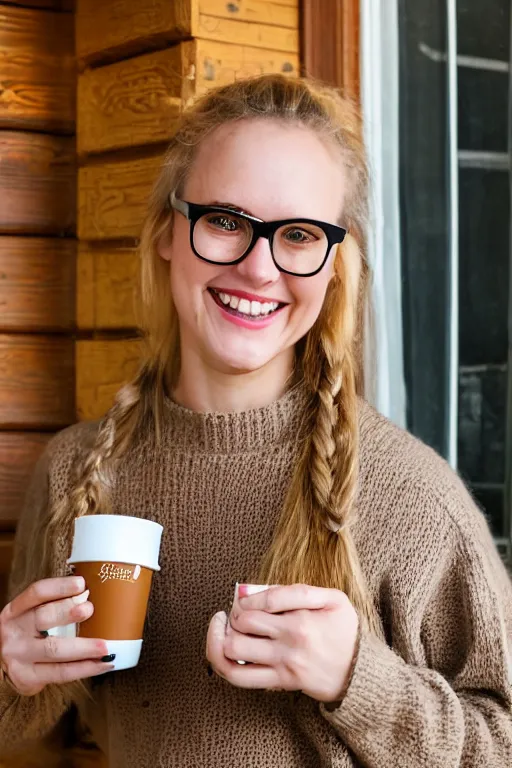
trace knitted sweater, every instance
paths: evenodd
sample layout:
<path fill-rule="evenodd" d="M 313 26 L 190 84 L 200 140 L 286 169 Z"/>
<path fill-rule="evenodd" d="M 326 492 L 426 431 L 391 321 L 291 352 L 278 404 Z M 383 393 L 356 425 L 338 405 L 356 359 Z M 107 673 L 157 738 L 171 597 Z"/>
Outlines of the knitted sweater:
<path fill-rule="evenodd" d="M 156 451 L 147 436 L 132 448 L 117 468 L 112 511 L 156 520 L 164 525 L 160 573 L 155 576 L 141 659 L 138 668 L 109 674 L 92 687 L 93 701 L 81 707 L 81 717 L 108 758 L 109 768 L 242 768 L 299 768 L 357 766 L 373 768 L 510 768 L 512 761 L 512 702 L 510 658 L 512 635 L 512 588 L 485 521 L 460 480 L 434 452 L 362 403 L 360 407 L 360 475 L 354 536 L 365 576 L 380 612 L 384 641 L 363 632 L 350 686 L 340 706 L 332 711 L 303 694 L 241 690 L 206 672 L 205 637 L 212 614 L 230 606 L 235 581 L 251 578 L 270 543 L 296 459 L 305 398 L 299 386 L 268 407 L 237 414 L 197 414 L 168 401 L 161 445 Z M 56 435 L 38 466 L 19 530 L 11 593 L 18 592 L 24 547 L 37 515 L 45 515 L 49 504 L 67 492 L 76 457 L 89 447 L 97 426 L 82 423 Z M 7 686 L 0 689 L 0 753 L 20 741 L 48 731 L 64 713 L 65 702 L 43 715 L 38 709 L 38 698 L 17 697 Z M 66 551 L 56 555 L 55 574 L 64 574 Z"/>

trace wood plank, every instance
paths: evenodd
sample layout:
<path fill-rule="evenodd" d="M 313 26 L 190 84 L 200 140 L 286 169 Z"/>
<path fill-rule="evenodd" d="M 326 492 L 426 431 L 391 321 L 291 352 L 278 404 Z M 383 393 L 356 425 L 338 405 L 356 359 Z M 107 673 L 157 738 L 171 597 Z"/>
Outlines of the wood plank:
<path fill-rule="evenodd" d="M 305 74 L 341 88 L 348 97 L 358 100 L 360 95 L 360 66 L 359 62 L 360 52 L 359 30 L 360 16 L 360 0 L 324 0 L 323 13 L 318 13 L 318 5 L 316 0 L 303 0 L 300 17 L 301 29 L 303 66 Z"/>
<path fill-rule="evenodd" d="M 74 52 L 74 24 L 72 15 L 13 7 L 0 6 L 0 128 L 19 129 L 65 133 L 73 133 L 75 124 L 75 104 L 76 82 Z"/>
<path fill-rule="evenodd" d="M 69 137 L 58 137 L 42 134 L 7 131 L 0 131 L 0 234 L 72 234 L 75 228 L 76 186 L 74 139 Z"/>
<path fill-rule="evenodd" d="M 10 529 L 14 528 L 21 512 L 26 491 L 32 472 L 37 461 L 51 437 L 51 433 L 21 432 L 0 432 L 0 530 Z"/>
<path fill-rule="evenodd" d="M 299 58 L 297 54 L 286 53 L 239 45 L 228 45 L 206 40 L 196 40 L 196 89 L 198 94 L 203 93 L 210 88 L 228 84 L 240 78 L 275 72 L 293 75 L 298 75 L 299 69 Z"/>
<path fill-rule="evenodd" d="M 110 248 L 102 244 L 84 243 L 79 244 L 77 280 L 77 324 L 80 329 L 92 330 L 97 329 L 114 329 L 135 328 L 137 324 L 135 310 L 136 298 L 139 270 L 139 261 L 137 249 Z"/>
<path fill-rule="evenodd" d="M 6 236 L 0 236 L 0 330 L 32 331 L 73 329 L 75 322 L 75 295 L 76 241 L 72 239 L 30 238 Z"/>
<path fill-rule="evenodd" d="M 12 560 L 14 545 L 14 535 L 10 533 L 2 533 L 0 536 L 0 610 L 3 608 L 7 600 L 7 584 Z"/>
<path fill-rule="evenodd" d="M 2 0 L 2 5 L 11 5 L 48 10 L 71 12 L 74 12 L 74 0 Z M 283 2 L 286 0 L 279 0 L 279 2 Z"/>
<path fill-rule="evenodd" d="M 116 162 L 106 162 L 84 167 L 79 170 L 79 182 L 78 231 L 80 240 L 94 240 L 139 237 L 149 195 L 158 172 L 162 164 L 162 153 L 148 157 Z"/>
<path fill-rule="evenodd" d="M 76 393 L 77 415 L 79 419 L 98 419 L 113 405 L 115 395 L 122 385 L 133 378 L 139 367 L 141 359 L 141 342 L 137 339 L 127 339 L 125 340 L 100 340 L 80 341 L 76 342 Z"/>
<path fill-rule="evenodd" d="M 15 335 L 0 335 L 0 430 L 19 430 L 27 427 L 31 429 L 56 429 L 74 422 L 74 341 L 70 338 L 14 334 Z"/>
<path fill-rule="evenodd" d="M 280 3 L 267 0 L 236 0 L 232 2 L 225 2 L 225 0 L 199 0 L 199 12 L 214 17 L 225 18 L 250 22 L 298 29 L 299 24 L 298 17 L 298 8 L 296 2 L 284 5 Z"/>
<path fill-rule="evenodd" d="M 194 32 L 194 37 L 227 43 L 231 43 L 292 53 L 299 53 L 299 39 L 297 29 L 292 29 L 264 24 L 256 24 L 249 22 L 225 18 L 219 18 L 205 14 L 199 14 L 197 26 Z"/>
<path fill-rule="evenodd" d="M 149 4 L 138 0 L 117 0 L 113 3 L 102 0 L 77 0 L 76 19 L 76 54 L 80 64 L 101 61 L 105 62 L 148 51 L 153 47 L 160 47 L 167 43 L 192 36 L 192 14 L 196 13 L 196 0 L 153 0 Z"/>
<path fill-rule="evenodd" d="M 161 142 L 170 138 L 177 118 L 182 108 L 181 100 L 188 83 L 183 74 L 183 50 L 179 45 L 170 49 L 148 54 L 100 68 L 88 70 L 78 78 L 78 101 L 77 146 L 79 154 L 104 151 L 126 147 Z"/>

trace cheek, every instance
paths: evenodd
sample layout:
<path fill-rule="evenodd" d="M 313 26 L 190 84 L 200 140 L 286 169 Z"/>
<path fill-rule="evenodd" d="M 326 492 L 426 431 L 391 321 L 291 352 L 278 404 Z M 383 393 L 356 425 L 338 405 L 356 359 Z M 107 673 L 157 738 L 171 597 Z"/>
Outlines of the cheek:
<path fill-rule="evenodd" d="M 294 292 L 296 306 L 305 322 L 312 326 L 319 315 L 324 301 L 330 277 L 329 273 L 323 271 L 319 275 L 309 278 L 305 278 L 294 286 Z"/>

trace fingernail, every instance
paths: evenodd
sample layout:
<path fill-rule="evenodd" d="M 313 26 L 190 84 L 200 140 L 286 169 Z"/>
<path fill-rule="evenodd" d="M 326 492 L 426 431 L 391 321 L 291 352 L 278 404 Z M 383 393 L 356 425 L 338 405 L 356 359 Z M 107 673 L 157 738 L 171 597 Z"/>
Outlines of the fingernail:
<path fill-rule="evenodd" d="M 90 592 L 90 590 L 86 590 L 81 594 L 72 598 L 75 605 L 79 605 L 85 603 L 88 599 Z"/>
<path fill-rule="evenodd" d="M 80 577 L 76 577 L 74 582 L 76 589 L 82 592 L 85 590 L 85 580 L 83 577 L 79 576 Z"/>
<path fill-rule="evenodd" d="M 116 654 L 108 654 L 110 655 L 106 655 L 103 657 L 101 659 L 102 662 L 109 663 L 114 661 L 116 657 Z"/>

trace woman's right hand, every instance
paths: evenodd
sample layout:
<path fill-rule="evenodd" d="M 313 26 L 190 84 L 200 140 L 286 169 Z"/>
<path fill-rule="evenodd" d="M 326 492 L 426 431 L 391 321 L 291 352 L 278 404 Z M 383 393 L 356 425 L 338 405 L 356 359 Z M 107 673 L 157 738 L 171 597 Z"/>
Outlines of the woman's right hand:
<path fill-rule="evenodd" d="M 31 585 L 0 612 L 0 662 L 10 682 L 20 694 L 29 696 L 37 694 L 48 684 L 62 684 L 102 674 L 112 669 L 114 665 L 101 661 L 108 653 L 106 641 L 98 639 L 43 636 L 51 628 L 84 621 L 93 614 L 94 607 L 84 594 L 85 584 L 83 577 L 70 576 L 41 580 Z"/>

